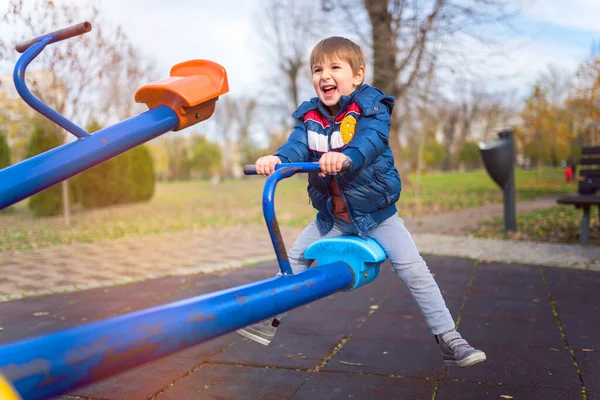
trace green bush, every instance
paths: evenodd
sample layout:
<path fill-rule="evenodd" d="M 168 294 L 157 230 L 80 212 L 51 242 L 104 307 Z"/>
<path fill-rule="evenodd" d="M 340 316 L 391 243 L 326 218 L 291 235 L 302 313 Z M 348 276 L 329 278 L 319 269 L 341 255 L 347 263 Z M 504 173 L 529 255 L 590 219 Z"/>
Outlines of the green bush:
<path fill-rule="evenodd" d="M 59 183 L 34 195 L 29 198 L 29 207 L 35 216 L 52 216 L 60 214 L 62 201 L 62 191 Z M 56 147 L 62 144 L 58 136 L 54 133 L 52 129 L 40 122 L 34 123 L 34 132 L 28 144 L 26 155 L 27 159 Z"/>
<path fill-rule="evenodd" d="M 77 175 L 77 186 L 79 190 L 80 201 L 84 208 L 95 208 L 127 203 L 147 201 L 152 198 L 155 188 L 155 175 L 152 157 L 147 147 L 142 144 Z M 85 127 L 90 134 L 103 128 L 97 121 L 92 121 Z"/>
<path fill-rule="evenodd" d="M 10 148 L 6 139 L 6 137 L 1 131 L 0 133 L 0 169 L 2 169 L 10 165 L 10 157 L 11 155 Z"/>
<path fill-rule="evenodd" d="M 466 141 L 462 147 L 459 152 L 459 161 L 463 162 L 468 168 L 476 168 L 481 167 L 482 161 L 480 151 L 477 143 Z"/>
<path fill-rule="evenodd" d="M 4 134 L 0 132 L 0 170 L 10 165 L 10 148 Z M 0 209 L 0 213 L 4 214 L 12 212 L 12 207 L 8 207 L 1 210 Z"/>
<path fill-rule="evenodd" d="M 84 208 L 94 208 L 149 200 L 153 196 L 155 188 L 155 177 L 152 159 L 149 150 L 142 144 L 118 156 L 108 160 L 80 174 L 78 182 L 81 192 L 81 202 Z"/>
<path fill-rule="evenodd" d="M 127 152 L 129 156 L 129 179 L 131 183 L 127 187 L 129 192 L 127 197 L 129 202 L 138 202 L 150 200 L 154 194 L 156 181 L 152 157 L 147 147 L 142 144 Z"/>

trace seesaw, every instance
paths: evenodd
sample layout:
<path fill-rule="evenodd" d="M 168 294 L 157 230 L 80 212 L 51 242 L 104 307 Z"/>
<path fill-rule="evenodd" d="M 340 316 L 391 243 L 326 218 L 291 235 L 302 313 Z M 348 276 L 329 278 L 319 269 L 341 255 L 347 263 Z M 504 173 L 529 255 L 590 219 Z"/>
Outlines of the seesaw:
<path fill-rule="evenodd" d="M 263 195 L 263 212 L 282 276 L 276 277 L 151 308 L 45 335 L 34 337 L 0 346 L 0 399 L 47 399 L 201 343 L 248 325 L 293 309 L 341 291 L 351 291 L 374 280 L 387 255 L 375 241 L 345 236 L 320 240 L 307 249 L 305 257 L 317 260 L 318 266 L 293 275 L 274 211 L 274 193 L 278 182 L 300 172 L 319 171 L 317 163 L 280 164 L 274 173 L 266 179 Z M 212 116 L 217 98 L 228 91 L 225 71 L 220 65 L 204 60 L 191 61 L 174 66 L 169 78 L 143 87 L 136 93 L 135 100 L 147 103 L 151 110 L 92 134 L 86 132 L 31 95 L 24 83 L 25 68 L 47 45 L 89 31 L 92 25 L 86 23 L 45 35 L 16 47 L 24 51 L 15 68 L 15 82 L 22 97 L 33 108 L 78 137 L 77 141 L 64 145 L 0 171 L 0 209 L 12 204 L 166 132 L 182 129 Z M 245 172 L 252 175 L 252 166 L 246 166 Z"/>
<path fill-rule="evenodd" d="M 25 79 L 26 68 L 43 50 L 47 45 L 91 31 L 91 24 L 86 22 L 45 35 L 16 46 L 17 50 L 23 54 L 17 62 L 14 71 L 14 82 L 18 93 L 28 105 L 79 139 L 68 143 L 4 169 L 0 171 L 0 210 L 38 192 L 139 145 L 172 130 L 177 131 L 207 119 L 213 114 L 218 97 L 229 91 L 226 70 L 219 64 L 205 60 L 192 60 L 174 66 L 170 72 L 170 77 L 141 87 L 135 95 L 135 101 L 149 105 L 148 111 L 98 131 L 90 134 L 51 108 L 33 95 L 26 86 Z"/>

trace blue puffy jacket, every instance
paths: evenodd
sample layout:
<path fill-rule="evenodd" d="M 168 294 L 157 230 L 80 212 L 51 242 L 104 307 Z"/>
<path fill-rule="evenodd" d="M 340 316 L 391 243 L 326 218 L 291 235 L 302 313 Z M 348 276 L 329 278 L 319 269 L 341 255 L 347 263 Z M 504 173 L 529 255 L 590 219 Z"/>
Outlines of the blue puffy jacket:
<path fill-rule="evenodd" d="M 295 162 L 311 162 L 318 161 L 323 153 L 330 151 L 342 152 L 353 160 L 353 169 L 334 176 L 354 225 L 361 236 L 366 236 L 372 229 L 397 212 L 395 204 L 400 199 L 401 183 L 389 143 L 389 131 L 394 99 L 375 87 L 363 84 L 350 95 L 340 97 L 340 111 L 335 118 L 331 117 L 322 103 L 317 97 L 303 103 L 292 115 L 296 120 L 295 126 L 286 143 L 275 153 L 284 163 Z M 318 211 L 316 221 L 321 234 L 331 231 L 334 222 L 332 198 L 329 186 L 329 177 L 322 178 L 316 173 L 309 173 L 308 193 L 314 208 Z"/>

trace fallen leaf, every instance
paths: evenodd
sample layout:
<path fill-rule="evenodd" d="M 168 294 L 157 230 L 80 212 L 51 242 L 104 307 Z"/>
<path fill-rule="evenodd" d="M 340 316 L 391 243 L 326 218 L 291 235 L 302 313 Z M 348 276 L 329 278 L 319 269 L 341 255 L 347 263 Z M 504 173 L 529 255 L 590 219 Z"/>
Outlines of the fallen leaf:
<path fill-rule="evenodd" d="M 286 354 L 286 357 L 289 358 L 297 358 L 306 359 L 307 357 L 302 354 L 304 353 L 298 353 L 296 354 Z"/>
<path fill-rule="evenodd" d="M 377 305 L 373 305 L 369 307 L 371 308 L 369 309 L 374 310 L 376 310 L 380 307 Z"/>
<path fill-rule="evenodd" d="M 595 351 L 593 349 L 585 348 L 581 350 L 584 352 L 591 352 Z"/>
<path fill-rule="evenodd" d="M 37 312 L 33 313 L 33 316 L 45 316 L 49 314 L 49 312 Z"/>
<path fill-rule="evenodd" d="M 384 355 L 389 353 L 386 351 L 383 352 Z"/>
<path fill-rule="evenodd" d="M 500 395 L 501 398 L 506 399 L 513 399 L 513 396 L 507 395 Z"/>
<path fill-rule="evenodd" d="M 354 366 L 368 366 L 368 364 L 359 363 L 355 363 L 343 361 L 338 361 L 342 364 Z"/>
<path fill-rule="evenodd" d="M 555 348 L 550 348 L 550 350 L 557 352 L 561 351 L 560 350 Z"/>

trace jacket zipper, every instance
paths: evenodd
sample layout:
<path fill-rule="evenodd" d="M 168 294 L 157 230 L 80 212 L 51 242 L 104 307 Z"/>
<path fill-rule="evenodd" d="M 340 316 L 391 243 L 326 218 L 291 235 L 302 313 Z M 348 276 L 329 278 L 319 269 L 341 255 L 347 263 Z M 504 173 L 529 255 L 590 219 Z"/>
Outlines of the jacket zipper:
<path fill-rule="evenodd" d="M 334 175 L 333 178 L 338 188 L 341 197 L 344 203 L 350 219 L 350 223 L 354 226 L 358 233 L 358 236 L 364 239 L 365 237 L 354 223 L 354 219 L 352 213 L 345 196 L 339 183 L 338 177 Z M 332 125 L 329 131 L 328 136 L 328 141 L 329 149 L 331 149 L 331 135 L 335 127 L 335 120 L 336 119 L 332 118 Z M 328 198 L 330 194 L 329 184 L 327 184 L 328 192 Z M 330 211 L 335 221 L 335 217 L 333 214 L 333 210 Z"/>

